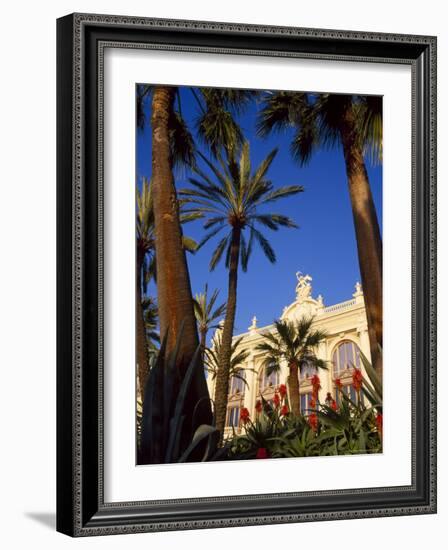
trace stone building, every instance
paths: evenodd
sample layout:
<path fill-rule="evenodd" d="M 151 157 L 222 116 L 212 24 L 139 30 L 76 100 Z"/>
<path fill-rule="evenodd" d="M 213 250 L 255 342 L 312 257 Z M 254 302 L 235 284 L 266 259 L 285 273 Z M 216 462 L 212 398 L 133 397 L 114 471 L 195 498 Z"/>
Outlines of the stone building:
<path fill-rule="evenodd" d="M 360 349 L 370 362 L 370 349 L 363 292 L 360 284 L 356 283 L 352 299 L 325 307 L 322 295 L 314 298 L 312 294 L 312 277 L 297 272 L 296 300 L 284 309 L 280 318 L 294 321 L 304 316 L 314 318 L 313 327 L 324 330 L 327 336 L 316 351 L 316 356 L 327 362 L 328 370 L 319 370 L 321 389 L 319 393 L 319 401 L 324 402 L 328 391 L 338 402 L 340 397 L 335 382 L 338 378 L 352 398 L 356 400 L 356 394 L 351 385 L 353 365 L 361 369 L 365 377 L 364 369 L 359 354 Z M 255 348 L 261 342 L 263 333 L 274 330 L 273 325 L 258 327 L 256 317 L 254 317 L 248 331 L 242 334 L 235 335 L 234 340 L 243 336 L 240 347 L 250 353 L 243 366 L 247 385 L 237 378 L 230 379 L 226 427 L 227 432 L 231 432 L 233 427 L 238 431 L 240 427 L 240 410 L 245 406 L 254 418 L 256 401 L 262 396 L 268 401 L 272 400 L 276 388 L 281 384 L 286 384 L 288 373 L 287 364 L 281 365 L 280 372 L 267 375 L 262 364 L 263 360 L 262 353 Z M 300 375 L 300 397 L 301 408 L 306 415 L 312 391 L 311 378 L 315 372 L 312 367 L 306 367 Z M 214 396 L 215 381 L 208 377 L 210 395 Z"/>

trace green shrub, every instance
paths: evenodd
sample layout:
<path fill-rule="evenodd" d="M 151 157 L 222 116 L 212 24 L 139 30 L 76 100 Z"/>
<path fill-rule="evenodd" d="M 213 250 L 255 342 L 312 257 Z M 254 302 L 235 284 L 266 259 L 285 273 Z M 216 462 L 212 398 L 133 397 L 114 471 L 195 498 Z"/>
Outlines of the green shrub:
<path fill-rule="evenodd" d="M 248 412 L 242 416 L 243 421 L 242 434 L 234 434 L 229 443 L 229 457 L 233 459 L 262 458 L 276 458 L 378 453 L 382 451 L 382 385 L 374 370 L 364 355 L 360 355 L 369 378 L 363 377 L 360 370 L 354 368 L 353 381 L 357 394 L 357 402 L 352 401 L 349 396 L 341 392 L 342 400 L 338 407 L 332 398 L 326 405 L 317 401 L 314 409 L 307 410 L 305 415 L 292 415 L 287 409 L 286 392 L 279 391 L 274 407 L 262 399 L 258 414 L 255 419 L 249 419 Z M 370 404 L 365 406 L 364 400 Z"/>

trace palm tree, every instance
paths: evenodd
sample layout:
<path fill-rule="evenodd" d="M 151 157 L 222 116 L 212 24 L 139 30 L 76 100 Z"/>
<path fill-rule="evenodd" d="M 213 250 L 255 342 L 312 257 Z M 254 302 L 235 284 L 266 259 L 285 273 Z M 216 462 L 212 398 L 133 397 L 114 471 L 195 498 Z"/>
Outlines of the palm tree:
<path fill-rule="evenodd" d="M 262 137 L 274 130 L 282 130 L 293 128 L 295 132 L 291 144 L 291 152 L 293 157 L 302 164 L 307 162 L 316 148 L 322 145 L 332 147 L 341 143 L 345 161 L 348 186 L 354 221 L 360 270 L 365 299 L 372 361 L 378 374 L 382 377 L 382 362 L 380 350 L 382 343 L 382 241 L 376 212 L 364 160 L 365 154 L 369 152 L 374 160 L 381 161 L 382 155 L 382 98 L 370 96 L 358 96 L 338 94 L 325 94 L 315 95 L 293 92 L 276 92 L 265 95 L 263 106 L 259 114 L 258 125 L 258 132 Z"/>
<path fill-rule="evenodd" d="M 200 344 L 204 355 L 206 347 L 206 342 L 207 334 L 210 329 L 217 328 L 219 325 L 215 323 L 225 312 L 226 305 L 223 303 L 215 308 L 215 303 L 219 294 L 219 290 L 215 289 L 210 298 L 208 298 L 208 286 L 206 283 L 204 292 L 195 295 L 194 304 L 195 314 L 198 325 Z"/>
<path fill-rule="evenodd" d="M 182 116 L 179 88 L 164 86 L 139 86 L 137 90 L 137 123 L 141 128 L 145 123 L 144 101 L 150 98 L 152 102 L 151 115 L 152 139 L 152 176 L 154 188 L 155 228 L 155 249 L 159 250 L 157 266 L 157 284 L 160 326 L 161 334 L 167 334 L 167 353 L 174 349 L 181 328 L 182 337 L 178 368 L 182 378 L 198 345 L 198 339 L 190 280 L 184 251 L 181 242 L 181 230 L 179 216 L 179 209 L 174 181 L 173 170 L 176 165 L 186 164 L 192 167 L 195 163 L 194 142 Z M 210 93 L 207 98 L 201 91 L 202 100 L 196 93 L 196 98 L 204 111 L 198 121 L 198 132 L 216 151 L 226 144 L 220 140 L 232 137 L 232 142 L 238 142 L 239 137 L 235 135 L 236 123 L 232 131 L 228 124 L 234 123 L 233 117 L 228 117 L 228 110 L 233 105 L 242 105 L 245 100 L 256 93 L 247 91 L 232 96 L 231 91 L 223 90 Z M 198 414 L 198 423 L 208 423 L 212 417 L 208 399 L 208 392 L 204 374 L 199 368 L 196 373 L 186 405 L 187 410 L 194 410 L 197 402 L 203 403 L 204 414 Z M 212 100 L 223 107 L 219 112 L 209 113 Z"/>
<path fill-rule="evenodd" d="M 185 254 L 182 244 L 182 235 L 176 191 L 174 184 L 170 134 L 170 120 L 172 116 L 175 89 L 163 86 L 155 86 L 153 93 L 151 121 L 152 125 L 152 187 L 154 206 L 155 247 L 157 259 L 156 267 L 159 314 L 161 336 L 167 335 L 167 353 L 173 350 L 182 326 L 183 330 L 179 355 L 182 359 L 179 368 L 182 376 L 198 345 L 198 341 L 189 276 Z M 204 391 L 199 391 L 201 398 Z"/>
<path fill-rule="evenodd" d="M 229 372 L 229 382 L 232 377 L 241 380 L 248 388 L 248 384 L 244 375 L 247 370 L 253 371 L 253 369 L 244 368 L 241 366 L 249 356 L 250 352 L 244 349 L 238 349 L 244 337 L 240 337 L 232 342 L 230 367 Z M 219 331 L 213 340 L 213 347 L 205 349 L 205 362 L 207 370 L 210 375 L 212 380 L 216 379 L 219 369 L 219 358 L 222 345 L 222 339 Z"/>
<path fill-rule="evenodd" d="M 152 195 L 149 182 L 145 179 L 142 184 L 141 192 L 137 190 L 136 197 L 137 205 L 136 228 L 136 335 L 137 374 L 140 388 L 142 392 L 149 372 L 149 366 L 147 348 L 147 343 L 144 311 L 143 306 L 144 280 L 153 270 L 154 253 L 150 254 L 154 249 L 154 223 Z"/>
<path fill-rule="evenodd" d="M 160 336 L 158 330 L 158 311 L 155 299 L 151 296 L 146 296 L 143 300 L 142 305 L 145 328 L 148 355 L 152 355 L 157 351 L 157 347 L 160 342 Z"/>
<path fill-rule="evenodd" d="M 299 373 L 307 366 L 323 369 L 327 368 L 325 362 L 317 357 L 315 353 L 316 348 L 325 338 L 325 332 L 312 329 L 313 317 L 304 318 L 297 321 L 279 320 L 274 321 L 275 333 L 268 332 L 263 335 L 264 340 L 255 348 L 265 354 L 262 364 L 268 375 L 280 369 L 280 362 L 285 361 L 289 369 L 288 386 L 290 404 L 292 413 L 296 415 L 300 415 L 300 396 Z"/>
<path fill-rule="evenodd" d="M 297 226 L 291 219 L 284 215 L 262 212 L 260 207 L 303 191 L 301 186 L 294 185 L 274 189 L 272 183 L 265 177 L 277 153 L 277 149 L 272 150 L 255 171 L 251 170 L 249 143 L 246 141 L 242 146 L 239 162 L 235 160 L 234 150 L 228 152 L 226 160 L 218 153 L 217 157 L 219 166 L 215 166 L 205 156 L 200 155 L 212 173 L 213 177 L 207 175 L 197 167 L 194 170 L 197 176 L 189 179 L 193 187 L 179 192 L 185 201 L 193 204 L 192 212 L 200 214 L 206 218 L 204 228 L 209 231 L 201 242 L 200 246 L 223 230 L 228 229 L 226 235 L 219 241 L 210 261 L 210 270 L 214 269 L 225 252 L 225 264 L 228 269 L 228 295 L 225 319 L 222 334 L 222 344 L 220 352 L 220 366 L 217 376 L 215 395 L 215 407 L 216 425 L 222 436 L 225 424 L 231 355 L 231 350 L 237 299 L 237 281 L 239 264 L 246 272 L 254 241 L 257 241 L 269 261 L 274 263 L 276 259 L 275 253 L 269 242 L 256 225 L 260 225 L 276 231 L 281 226 L 292 228 Z M 246 232 L 250 233 L 247 241 L 245 236 Z"/>
<path fill-rule="evenodd" d="M 149 370 L 148 355 L 148 344 L 153 338 L 151 332 L 148 333 L 148 308 L 157 315 L 157 307 L 153 299 L 149 297 L 147 289 L 150 281 L 156 278 L 156 267 L 153 199 L 152 186 L 147 178 L 143 178 L 140 191 L 137 187 L 136 200 L 137 205 L 136 212 L 136 325 L 136 341 L 137 367 L 140 389 L 144 387 Z M 182 234 L 182 243 L 185 251 L 194 252 L 197 248 L 197 242 Z M 181 204 L 180 220 L 181 224 L 194 220 L 197 216 L 190 214 L 183 213 Z M 150 322 L 156 326 L 156 317 Z"/>

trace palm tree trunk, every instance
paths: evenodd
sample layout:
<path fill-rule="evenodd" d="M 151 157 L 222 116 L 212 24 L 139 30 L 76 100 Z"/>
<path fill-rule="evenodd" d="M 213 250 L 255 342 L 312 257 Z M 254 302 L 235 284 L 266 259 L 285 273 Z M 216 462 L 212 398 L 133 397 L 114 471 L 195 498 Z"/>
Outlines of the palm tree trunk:
<path fill-rule="evenodd" d="M 206 342 L 207 330 L 205 329 L 200 329 L 200 345 L 202 353 L 203 361 L 205 357 Z"/>
<path fill-rule="evenodd" d="M 136 343 L 137 365 L 138 386 L 140 391 L 140 396 L 143 396 L 147 377 L 149 370 L 145 324 L 142 304 L 141 279 L 141 274 L 143 259 L 143 252 L 137 249 L 137 255 L 136 268 L 137 272 L 136 279 Z"/>
<path fill-rule="evenodd" d="M 169 121 L 172 114 L 175 91 L 175 87 L 154 86 L 151 123 L 152 127 L 152 177 L 154 208 L 155 244 L 157 263 L 157 283 L 160 330 L 162 338 L 167 334 L 167 353 L 171 352 L 174 348 L 183 325 L 183 329 L 178 359 L 178 368 L 182 378 L 199 344 L 189 275 L 185 253 L 182 243 L 182 232 L 179 217 L 178 204 L 173 175 L 169 131 Z M 204 369 L 198 368 L 186 404 L 187 417 L 193 411 L 196 404 L 202 399 L 197 416 L 197 423 L 211 423 L 211 411 Z M 194 429 L 190 422 L 190 428 Z"/>
<path fill-rule="evenodd" d="M 220 442 L 222 442 L 224 433 L 228 397 L 232 339 L 233 335 L 237 298 L 237 283 L 241 232 L 240 228 L 237 227 L 232 229 L 232 238 L 230 246 L 229 272 L 228 279 L 228 296 L 226 312 L 221 339 L 221 346 L 219 358 L 219 366 L 216 380 L 215 395 L 215 414 L 216 426 L 220 433 Z"/>
<path fill-rule="evenodd" d="M 288 387 L 291 411 L 296 416 L 300 415 L 300 391 L 298 371 L 298 365 L 294 362 L 289 365 Z"/>
<path fill-rule="evenodd" d="M 352 107 L 346 111 L 341 129 L 341 135 L 347 174 L 349 191 L 354 221 L 361 277 L 365 301 L 369 337 L 372 359 L 372 363 L 378 374 L 382 379 L 382 360 L 379 348 L 382 344 L 382 330 L 382 241 L 378 221 L 362 152 L 355 127 L 355 114 Z"/>

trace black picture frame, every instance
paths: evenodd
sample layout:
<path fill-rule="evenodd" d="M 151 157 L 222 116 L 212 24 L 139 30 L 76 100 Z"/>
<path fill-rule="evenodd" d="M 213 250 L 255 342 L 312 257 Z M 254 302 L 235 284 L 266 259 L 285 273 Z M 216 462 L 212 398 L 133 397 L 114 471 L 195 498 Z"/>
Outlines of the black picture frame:
<path fill-rule="evenodd" d="M 70 536 L 82 536 L 183 529 L 188 529 L 432 513 L 436 512 L 436 98 L 436 37 L 189 21 L 167 20 L 105 15 L 73 14 L 57 20 L 57 290 L 58 296 L 57 321 L 57 530 Z M 102 405 L 103 401 L 102 326 L 102 115 L 102 55 L 105 47 L 113 43 L 119 47 L 137 48 L 141 45 L 181 50 L 309 58 L 407 64 L 412 67 L 412 207 L 413 211 L 412 306 L 412 485 L 405 486 L 298 493 L 290 493 L 159 501 L 132 502 L 104 503 L 102 472 Z"/>

